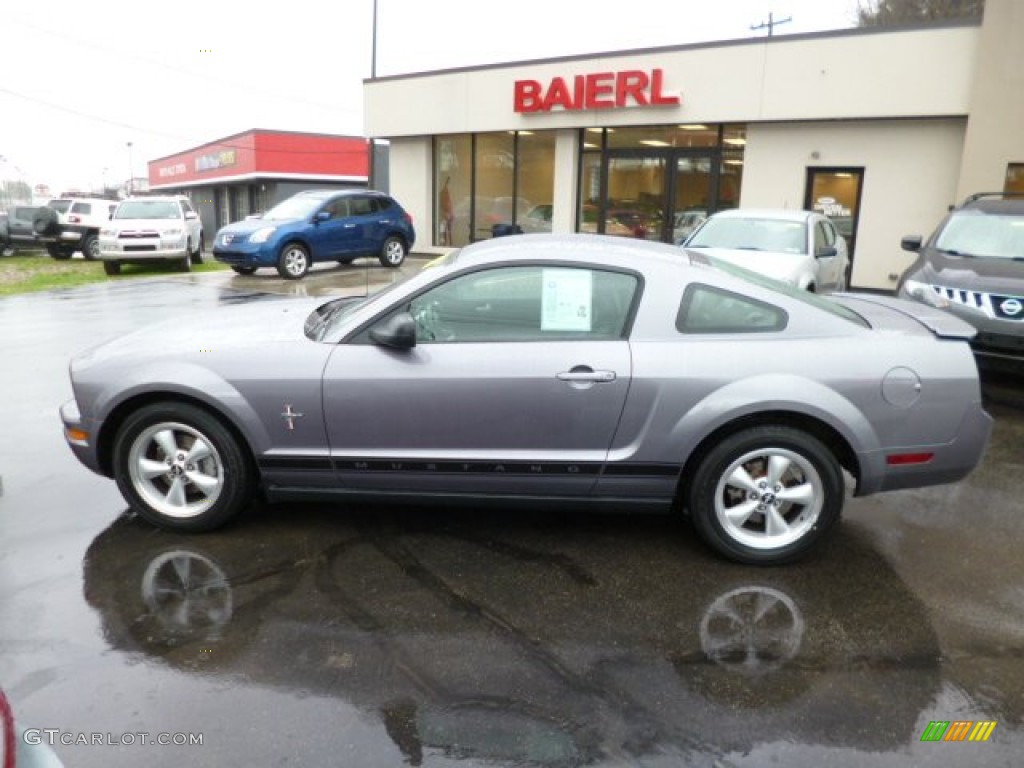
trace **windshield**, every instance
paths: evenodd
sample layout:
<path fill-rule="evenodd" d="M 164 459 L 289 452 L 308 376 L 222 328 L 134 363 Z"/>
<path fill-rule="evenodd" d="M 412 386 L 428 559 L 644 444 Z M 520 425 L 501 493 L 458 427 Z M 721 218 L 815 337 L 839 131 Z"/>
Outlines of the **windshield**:
<path fill-rule="evenodd" d="M 61 214 L 67 213 L 67 212 L 71 204 L 71 200 L 50 200 L 46 205 Z"/>
<path fill-rule="evenodd" d="M 705 264 L 714 268 L 790 298 L 815 307 L 836 316 L 864 327 L 870 327 L 869 323 L 854 311 L 828 298 L 771 278 L 705 254 L 694 253 L 690 255 L 693 264 Z"/>
<path fill-rule="evenodd" d="M 180 208 L 177 202 L 154 200 L 136 200 L 122 202 L 115 211 L 113 219 L 176 219 L 181 218 Z"/>
<path fill-rule="evenodd" d="M 687 244 L 687 248 L 699 248 L 704 247 L 800 254 L 805 253 L 807 242 L 805 224 L 799 221 L 757 218 L 722 217 L 708 219 Z"/>
<path fill-rule="evenodd" d="M 958 212 L 952 215 L 936 239 L 934 247 L 940 250 L 960 255 L 1010 259 L 1024 259 L 1024 215 L 994 214 L 975 210 Z"/>
<path fill-rule="evenodd" d="M 300 196 L 294 196 L 281 202 L 262 215 L 262 220 L 285 220 L 300 219 L 312 216 L 323 204 L 324 200 L 320 197 Z"/>
<path fill-rule="evenodd" d="M 403 284 L 407 281 L 402 278 L 365 297 L 346 297 L 333 300 L 315 309 L 307 318 L 304 328 L 306 336 L 314 341 L 323 341 L 328 338 L 334 338 L 345 321 L 358 310 L 372 306 L 380 301 L 398 286 Z"/>

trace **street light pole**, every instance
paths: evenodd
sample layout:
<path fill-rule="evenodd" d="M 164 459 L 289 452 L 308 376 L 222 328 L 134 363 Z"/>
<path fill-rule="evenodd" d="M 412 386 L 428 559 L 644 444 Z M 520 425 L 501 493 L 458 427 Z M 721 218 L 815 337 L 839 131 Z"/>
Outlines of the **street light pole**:
<path fill-rule="evenodd" d="M 373 0 L 372 33 L 371 60 L 371 80 L 376 78 L 377 44 L 378 8 L 378 0 Z M 374 138 L 370 136 L 369 140 L 368 175 L 367 184 L 368 188 L 376 188 L 375 179 L 375 151 L 376 143 Z"/>
<path fill-rule="evenodd" d="M 127 196 L 130 197 L 133 192 L 133 163 L 132 152 L 133 142 L 129 141 L 126 143 L 128 151 L 129 161 L 129 175 L 127 187 Z"/>

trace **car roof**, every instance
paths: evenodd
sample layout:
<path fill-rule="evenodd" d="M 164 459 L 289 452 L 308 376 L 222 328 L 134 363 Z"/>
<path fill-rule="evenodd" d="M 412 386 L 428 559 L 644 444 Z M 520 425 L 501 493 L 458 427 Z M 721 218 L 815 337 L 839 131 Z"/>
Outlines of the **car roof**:
<path fill-rule="evenodd" d="M 744 218 L 773 219 L 785 221 L 806 222 L 810 217 L 815 216 L 815 212 L 806 210 L 796 209 L 768 208 L 734 208 L 716 212 L 711 218 Z"/>
<path fill-rule="evenodd" d="M 461 267 L 507 260 L 520 260 L 526 262 L 537 260 L 551 260 L 609 264 L 628 268 L 638 257 L 676 266 L 692 264 L 689 253 L 674 245 L 653 241 L 587 233 L 554 234 L 540 233 L 508 236 L 478 241 L 459 250 L 451 262 Z"/>
<path fill-rule="evenodd" d="M 308 197 L 320 199 L 325 199 L 334 197 L 349 196 L 357 194 L 385 197 L 385 194 L 376 190 L 371 190 L 359 188 L 347 188 L 345 189 L 325 189 L 307 190 L 296 193 L 294 196 L 299 197 Z"/>

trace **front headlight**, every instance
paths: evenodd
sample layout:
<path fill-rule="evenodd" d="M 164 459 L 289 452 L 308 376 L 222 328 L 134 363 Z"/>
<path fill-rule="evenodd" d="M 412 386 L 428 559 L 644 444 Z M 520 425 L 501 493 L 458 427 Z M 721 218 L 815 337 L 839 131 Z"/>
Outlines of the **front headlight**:
<path fill-rule="evenodd" d="M 178 228 L 173 228 L 162 231 L 162 237 L 169 239 L 174 239 L 179 238 L 182 234 L 182 229 Z"/>
<path fill-rule="evenodd" d="M 104 238 L 116 238 L 118 233 L 118 229 L 108 228 L 104 228 L 100 230 L 100 236 Z"/>
<path fill-rule="evenodd" d="M 250 237 L 250 242 L 257 243 L 265 243 L 275 231 L 275 227 L 265 227 L 254 232 Z"/>
<path fill-rule="evenodd" d="M 904 285 L 904 289 L 910 297 L 933 307 L 945 309 L 950 306 L 949 301 L 937 294 L 930 285 L 913 280 L 907 280 Z"/>

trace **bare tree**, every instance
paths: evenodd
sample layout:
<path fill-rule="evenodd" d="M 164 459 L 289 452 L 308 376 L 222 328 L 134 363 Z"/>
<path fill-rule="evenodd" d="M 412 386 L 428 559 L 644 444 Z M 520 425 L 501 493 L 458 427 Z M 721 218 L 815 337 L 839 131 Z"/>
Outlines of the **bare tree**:
<path fill-rule="evenodd" d="M 861 27 L 927 23 L 939 20 L 952 19 L 979 19 L 983 12 L 984 0 L 858 0 L 857 23 Z"/>

